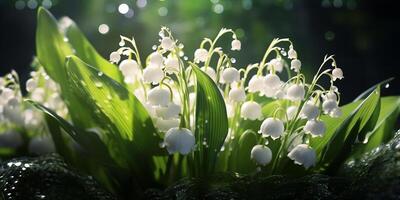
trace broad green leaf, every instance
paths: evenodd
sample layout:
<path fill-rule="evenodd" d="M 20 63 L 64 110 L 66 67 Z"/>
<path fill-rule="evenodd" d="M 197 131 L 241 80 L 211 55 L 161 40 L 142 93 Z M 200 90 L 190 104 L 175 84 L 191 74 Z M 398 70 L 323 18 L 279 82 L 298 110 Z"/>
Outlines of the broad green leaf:
<path fill-rule="evenodd" d="M 258 138 L 255 132 L 249 131 L 245 131 L 240 137 L 238 145 L 239 150 L 236 158 L 231 159 L 235 159 L 237 167 L 236 166 L 236 171 L 239 173 L 250 173 L 255 171 L 256 167 L 256 166 L 255 162 L 251 160 L 251 151 L 254 146 L 258 144 Z"/>
<path fill-rule="evenodd" d="M 378 146 L 387 142 L 394 136 L 395 130 L 394 130 L 398 117 L 400 113 L 400 97 L 396 96 L 392 96 L 390 97 L 383 97 L 381 100 L 381 107 L 379 115 L 378 121 L 375 127 L 372 131 L 368 133 L 368 137 L 364 142 L 357 145 L 353 154 L 353 157 L 357 157 L 361 155 L 366 152 L 370 151 Z"/>
<path fill-rule="evenodd" d="M 64 65 L 65 61 L 65 57 L 73 54 L 73 51 L 71 47 L 64 39 L 64 35 L 59 30 L 56 19 L 52 16 L 50 12 L 41 7 L 38 9 L 37 20 L 36 43 L 36 51 L 38 59 L 40 63 L 51 78 L 60 85 L 62 96 L 65 101 L 74 124 L 82 128 L 90 128 L 92 125 L 92 120 L 88 109 L 82 106 L 82 105 L 70 91 L 68 87 L 68 83 L 67 74 Z"/>
<path fill-rule="evenodd" d="M 196 123 L 195 131 L 196 141 L 200 151 L 195 151 L 196 168 L 201 169 L 203 175 L 213 172 L 218 154 L 223 144 L 228 132 L 228 122 L 226 109 L 224 100 L 218 88 L 212 79 L 195 65 L 191 65 L 196 77 L 197 83 L 196 90 L 197 94 L 196 103 L 196 112 L 195 125 Z M 203 145 L 204 141 L 208 145 Z"/>
<path fill-rule="evenodd" d="M 105 74 L 118 82 L 123 85 L 124 85 L 123 77 L 121 73 L 118 68 L 100 55 L 92 45 L 86 38 L 77 26 L 70 18 L 65 19 L 71 22 L 69 26 L 65 30 L 65 34 L 68 39 L 68 43 L 70 43 L 75 51 L 75 55 L 90 65 L 97 68 Z"/>
<path fill-rule="evenodd" d="M 347 158 L 352 148 L 359 138 L 363 138 L 368 131 L 372 130 L 376 123 L 378 118 L 380 107 L 380 90 L 378 86 L 352 113 L 340 126 L 341 127 L 337 128 L 327 144 L 323 146 L 318 146 L 316 150 L 321 153 L 319 156 L 320 159 L 318 164 L 321 169 L 331 173 L 338 169 L 338 168 Z"/>
<path fill-rule="evenodd" d="M 125 141 L 131 141 L 135 147 L 143 154 L 153 154 L 160 151 L 159 143 L 162 141 L 157 132 L 147 111 L 137 98 L 124 87 L 103 73 L 85 63 L 75 56 L 71 56 L 67 60 L 66 64 L 70 82 L 70 86 L 79 99 L 92 108 L 91 112 L 95 114 L 97 125 L 103 128 L 113 134 L 117 135 Z"/>

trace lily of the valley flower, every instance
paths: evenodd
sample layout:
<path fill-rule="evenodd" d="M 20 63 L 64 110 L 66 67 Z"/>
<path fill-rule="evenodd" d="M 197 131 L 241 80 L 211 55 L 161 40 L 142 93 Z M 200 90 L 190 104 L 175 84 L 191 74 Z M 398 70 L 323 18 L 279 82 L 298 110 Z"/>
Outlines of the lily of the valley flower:
<path fill-rule="evenodd" d="M 160 82 L 164 77 L 164 73 L 162 69 L 161 68 L 156 66 L 151 65 L 147 67 L 143 70 L 143 78 L 144 82 L 156 84 Z"/>
<path fill-rule="evenodd" d="M 207 59 L 208 53 L 209 52 L 205 49 L 200 48 L 202 49 L 197 49 L 194 54 L 194 61 L 197 63 L 201 62 L 205 62 Z"/>
<path fill-rule="evenodd" d="M 333 80 L 334 82 L 336 79 L 340 79 L 340 80 L 344 78 L 343 74 L 343 70 L 342 72 L 341 68 L 335 68 L 335 70 L 334 68 L 332 72 Z"/>
<path fill-rule="evenodd" d="M 121 57 L 121 55 L 117 52 L 112 52 L 110 55 L 110 61 L 113 63 L 118 63 L 120 61 Z"/>
<path fill-rule="evenodd" d="M 307 119 L 310 120 L 314 119 L 319 116 L 320 112 L 318 106 L 316 105 L 312 102 L 307 102 L 303 107 L 301 113 L 301 115 L 302 117 Z"/>
<path fill-rule="evenodd" d="M 241 107 L 241 116 L 242 118 L 252 120 L 261 119 L 262 115 L 261 109 L 262 110 L 261 106 L 257 103 L 253 101 L 248 101 L 244 103 L 243 104 Z"/>
<path fill-rule="evenodd" d="M 215 70 L 211 67 L 201 67 L 201 70 L 205 72 L 213 81 L 214 79 L 214 83 L 217 79 L 217 76 Z"/>
<path fill-rule="evenodd" d="M 271 150 L 267 146 L 261 145 L 256 145 L 252 148 L 251 153 L 251 159 L 255 161 L 258 164 L 264 166 L 271 162 L 272 158 L 272 154 Z"/>
<path fill-rule="evenodd" d="M 284 125 L 282 121 L 276 118 L 266 118 L 261 125 L 259 132 L 260 133 L 265 137 L 267 137 L 269 136 L 274 140 L 278 138 L 283 134 L 284 130 Z"/>
<path fill-rule="evenodd" d="M 240 75 L 237 69 L 233 68 L 234 67 L 231 67 L 224 69 L 222 73 L 222 77 L 220 82 L 223 83 L 229 84 L 234 82 L 238 82 L 240 79 Z"/>
<path fill-rule="evenodd" d="M 166 37 L 162 38 L 161 42 L 161 46 L 163 49 L 171 51 L 175 46 L 175 44 L 173 40 L 169 37 Z"/>
<path fill-rule="evenodd" d="M 236 102 L 242 102 L 246 100 L 246 95 L 244 89 L 240 87 L 236 87 L 232 88 L 229 92 L 229 99 Z"/>
<path fill-rule="evenodd" d="M 304 99 L 305 91 L 304 86 L 299 84 L 292 84 L 287 90 L 287 95 L 286 97 L 290 100 L 295 101 L 299 101 Z"/>
<path fill-rule="evenodd" d="M 315 165 L 316 159 L 316 154 L 314 150 L 312 148 L 305 144 L 299 144 L 290 151 L 288 155 L 289 158 L 294 161 L 295 164 L 302 165 L 307 169 Z"/>
<path fill-rule="evenodd" d="M 177 153 L 181 153 L 179 154 L 185 155 L 189 154 L 192 150 L 195 144 L 195 138 L 191 131 L 189 130 L 190 129 L 174 127 L 176 128 L 172 128 L 166 132 L 164 140 L 164 144 L 167 150 L 170 154 Z"/>
<path fill-rule="evenodd" d="M 235 39 L 231 42 L 231 50 L 237 50 L 237 51 L 241 50 L 241 42 L 239 40 Z"/>
<path fill-rule="evenodd" d="M 291 62 L 291 69 L 295 71 L 295 72 L 299 72 L 301 68 L 301 61 L 297 59 L 293 59 Z"/>
<path fill-rule="evenodd" d="M 326 130 L 326 126 L 325 125 L 322 121 L 312 119 L 314 120 L 309 120 L 304 127 L 304 131 L 307 133 L 312 135 L 312 137 L 318 137 L 316 136 L 322 137 Z"/>
<path fill-rule="evenodd" d="M 169 90 L 165 87 L 163 87 L 157 86 L 149 91 L 148 94 L 148 100 L 150 104 L 155 105 L 163 106 L 167 106 L 170 101 L 171 97 L 171 94 Z"/>

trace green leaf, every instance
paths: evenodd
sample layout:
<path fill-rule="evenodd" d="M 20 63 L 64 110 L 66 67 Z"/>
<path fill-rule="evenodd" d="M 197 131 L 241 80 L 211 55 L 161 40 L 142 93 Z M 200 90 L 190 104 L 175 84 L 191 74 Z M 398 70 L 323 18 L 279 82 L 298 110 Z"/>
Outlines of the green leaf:
<path fill-rule="evenodd" d="M 124 79 L 121 73 L 118 68 L 107 60 L 102 57 L 96 50 L 83 34 L 77 26 L 70 18 L 66 19 L 71 22 L 69 26 L 65 28 L 65 34 L 68 39 L 68 42 L 71 44 L 75 51 L 75 55 L 90 65 L 94 67 L 98 67 L 99 71 L 101 71 L 105 74 L 118 82 L 124 86 Z"/>
<path fill-rule="evenodd" d="M 196 174 L 205 175 L 213 172 L 216 164 L 217 156 L 224 142 L 228 132 L 228 122 L 226 109 L 224 100 L 218 88 L 212 79 L 195 65 L 191 65 L 196 77 L 197 82 L 196 93 L 197 91 L 196 106 L 195 131 L 196 141 L 200 151 L 195 151 L 195 160 L 196 168 L 201 171 Z M 204 140 L 207 144 L 207 146 L 202 144 Z"/>
<path fill-rule="evenodd" d="M 90 112 L 95 113 L 96 121 L 98 126 L 117 136 L 123 140 L 132 141 L 135 148 L 139 149 L 142 154 L 154 154 L 161 151 L 159 145 L 161 139 L 157 132 L 147 111 L 137 98 L 125 88 L 108 76 L 103 74 L 96 69 L 90 66 L 75 56 L 71 56 L 67 60 L 66 64 L 70 82 L 70 86 L 78 98 L 84 103 L 94 109 Z"/>
<path fill-rule="evenodd" d="M 376 123 L 378 118 L 380 107 L 380 90 L 378 86 L 352 113 L 336 130 L 326 145 L 319 145 L 316 150 L 319 155 L 320 160 L 318 164 L 321 169 L 325 170 L 329 173 L 335 172 L 339 167 L 347 158 L 351 150 L 355 143 L 364 137 L 368 131 L 372 130 Z"/>
<path fill-rule="evenodd" d="M 357 144 L 353 154 L 353 158 L 361 156 L 363 153 L 368 152 L 382 144 L 388 142 L 394 135 L 395 131 L 395 127 L 398 117 L 400 113 L 400 96 L 392 96 L 390 97 L 383 97 L 381 100 L 381 107 L 377 124 L 372 131 L 368 133 L 367 138 L 363 143 Z"/>
<path fill-rule="evenodd" d="M 251 151 L 254 146 L 258 144 L 258 138 L 255 132 L 251 131 L 245 131 L 240 137 L 238 144 L 239 151 L 238 152 L 237 158 L 233 158 L 236 160 L 236 166 L 237 164 L 236 171 L 239 173 L 249 173 L 254 172 L 257 166 L 256 166 L 255 162 L 251 160 Z"/>

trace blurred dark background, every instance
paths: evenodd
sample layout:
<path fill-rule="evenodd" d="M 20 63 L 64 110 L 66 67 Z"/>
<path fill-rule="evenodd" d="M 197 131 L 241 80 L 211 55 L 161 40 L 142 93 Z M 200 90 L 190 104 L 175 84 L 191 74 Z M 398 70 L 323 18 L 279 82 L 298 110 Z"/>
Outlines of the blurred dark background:
<path fill-rule="evenodd" d="M 214 37 L 221 27 L 234 28 L 242 42 L 242 51 L 231 53 L 236 58 L 238 66 L 242 66 L 260 61 L 266 47 L 274 37 L 291 37 L 295 43 L 295 47 L 303 64 L 303 69 L 311 75 L 322 61 L 325 54 L 335 54 L 339 66 L 344 70 L 345 78 L 336 84 L 343 94 L 342 99 L 347 103 L 363 91 L 378 82 L 390 77 L 397 78 L 382 92 L 386 95 L 400 94 L 400 69 L 398 64 L 400 55 L 398 37 L 400 33 L 400 17 L 397 1 L 350 0 L 189 0 L 50 0 L 0 0 L 0 76 L 14 69 L 19 72 L 22 80 L 26 80 L 35 51 L 36 10 L 38 6 L 47 7 L 56 17 L 69 16 L 75 21 L 102 55 L 108 57 L 109 53 L 118 47 L 119 35 L 135 36 L 142 54 L 150 53 L 152 45 L 158 43 L 158 33 L 161 26 L 165 25 L 172 29 L 176 37 L 185 44 L 186 54 L 191 58 L 203 37 Z M 225 48 L 230 46 L 226 41 Z"/>

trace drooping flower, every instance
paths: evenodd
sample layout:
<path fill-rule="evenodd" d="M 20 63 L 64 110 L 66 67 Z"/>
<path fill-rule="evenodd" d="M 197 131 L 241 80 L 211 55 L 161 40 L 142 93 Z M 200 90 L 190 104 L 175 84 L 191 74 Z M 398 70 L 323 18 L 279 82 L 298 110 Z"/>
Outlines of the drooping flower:
<path fill-rule="evenodd" d="M 336 66 L 335 70 L 334 68 L 332 72 L 333 80 L 334 82 L 336 79 L 340 79 L 340 80 L 344 78 L 343 74 L 343 70 L 342 72 L 341 68 L 337 68 Z"/>
<path fill-rule="evenodd" d="M 185 155 L 189 154 L 192 150 L 195 144 L 195 138 L 191 131 L 189 129 L 176 127 L 170 129 L 166 132 L 164 140 L 164 144 L 169 154 L 177 153 L 177 152 L 183 155 Z"/>
<path fill-rule="evenodd" d="M 169 37 L 166 37 L 162 38 L 161 42 L 161 46 L 163 49 L 171 51 L 175 46 L 175 44 L 173 40 Z"/>
<path fill-rule="evenodd" d="M 325 114 L 328 114 L 338 107 L 337 101 L 329 99 L 327 100 L 325 100 L 322 105 L 323 110 Z"/>
<path fill-rule="evenodd" d="M 165 71 L 170 74 L 174 73 L 179 72 L 179 61 L 177 57 L 175 56 L 169 56 L 165 61 Z"/>
<path fill-rule="evenodd" d="M 229 99 L 236 102 L 242 102 L 246 100 L 246 95 L 244 89 L 241 87 L 233 87 L 229 92 Z"/>
<path fill-rule="evenodd" d="M 274 140 L 278 138 L 283 134 L 284 130 L 284 125 L 282 121 L 278 119 L 274 118 L 266 118 L 261 125 L 259 132 L 260 133 L 265 137 L 267 137 L 269 136 Z"/>
<path fill-rule="evenodd" d="M 250 80 L 248 84 L 248 91 L 253 93 L 257 92 L 261 92 L 263 90 L 265 82 L 265 77 L 256 75 L 254 76 L 253 76 Z"/>
<path fill-rule="evenodd" d="M 228 83 L 238 82 L 240 80 L 240 76 L 239 72 L 236 68 L 230 67 L 223 70 L 222 75 L 220 82 L 223 83 L 230 84 Z"/>
<path fill-rule="evenodd" d="M 156 66 L 151 65 L 147 67 L 143 70 L 143 78 L 144 82 L 156 84 L 160 82 L 164 77 L 164 73 L 162 69 L 161 68 Z"/>
<path fill-rule="evenodd" d="M 256 145 L 252 148 L 251 153 L 251 159 L 255 161 L 258 164 L 264 166 L 271 162 L 272 158 L 272 154 L 271 150 L 267 146 L 261 145 Z"/>
<path fill-rule="evenodd" d="M 154 119 L 155 126 L 159 131 L 164 132 L 165 132 L 171 129 L 171 128 L 178 127 L 180 123 L 180 122 L 179 118 L 164 119 L 162 118 L 154 118 L 153 121 Z"/>
<path fill-rule="evenodd" d="M 295 119 L 293 118 L 295 117 L 298 107 L 296 106 L 289 106 L 286 111 L 286 112 L 288 119 L 289 120 Z"/>
<path fill-rule="evenodd" d="M 112 52 L 110 55 L 110 61 L 113 63 L 118 63 L 120 61 L 121 57 L 121 55 L 117 52 Z"/>
<path fill-rule="evenodd" d="M 261 109 L 262 110 L 261 106 L 257 103 L 253 101 L 248 101 L 244 103 L 243 104 L 241 107 L 241 117 L 245 119 L 245 120 L 247 119 L 252 120 L 261 119 L 262 115 Z"/>
<path fill-rule="evenodd" d="M 294 47 L 290 47 L 288 53 L 288 58 L 291 59 L 297 59 L 297 52 L 292 48 Z"/>
<path fill-rule="evenodd" d="M 128 60 L 124 60 L 119 64 L 119 68 L 122 73 L 123 74 L 125 83 L 133 83 L 136 78 L 136 77 L 140 72 L 139 66 L 135 60 L 127 59 Z"/>
<path fill-rule="evenodd" d="M 239 40 L 235 39 L 231 42 L 231 50 L 234 50 L 232 51 L 237 50 L 237 51 L 241 50 L 241 42 Z"/>
<path fill-rule="evenodd" d="M 315 166 L 316 158 L 316 154 L 314 150 L 312 148 L 305 144 L 299 144 L 290 151 L 288 155 L 289 158 L 294 161 L 295 164 L 302 165 L 307 169 L 312 166 Z"/>
<path fill-rule="evenodd" d="M 295 72 L 299 72 L 301 68 L 301 61 L 297 59 L 293 59 L 291 62 L 291 69 L 295 71 Z"/>
<path fill-rule="evenodd" d="M 322 137 L 326 130 L 326 126 L 325 125 L 322 121 L 312 119 L 314 120 L 311 120 L 307 121 L 305 127 L 304 125 L 304 129 L 305 133 L 313 135 L 311 136 L 313 137 L 318 137 L 316 136 Z"/>
<path fill-rule="evenodd" d="M 173 103 L 175 102 L 171 102 L 166 106 L 160 106 L 155 109 L 156 111 L 157 116 L 163 118 L 163 119 L 178 118 L 181 111 L 181 106 L 177 104 Z"/>
<path fill-rule="evenodd" d="M 201 49 L 197 49 L 194 54 L 194 61 L 197 63 L 201 62 L 205 62 L 207 60 L 208 52 L 206 49 L 200 48 Z"/>
<path fill-rule="evenodd" d="M 289 100 L 293 101 L 297 101 L 302 100 L 304 99 L 305 91 L 304 86 L 299 84 L 292 84 L 292 85 L 288 87 L 287 92 L 287 96 L 286 96 Z"/>
<path fill-rule="evenodd" d="M 281 58 L 276 58 L 272 59 L 269 63 L 269 64 L 267 68 L 268 70 L 272 70 L 273 69 L 278 72 L 282 72 L 284 64 L 284 60 Z"/>
<path fill-rule="evenodd" d="M 167 106 L 170 101 L 171 97 L 171 93 L 170 92 L 167 88 L 158 86 L 156 87 L 151 89 L 148 93 L 148 100 L 150 104 L 155 105 L 163 106 Z"/>
<path fill-rule="evenodd" d="M 281 83 L 281 81 L 279 77 L 275 74 L 267 74 L 265 77 L 264 81 L 265 83 L 265 87 L 274 88 L 280 87 Z"/>
<path fill-rule="evenodd" d="M 163 66 L 164 58 L 159 52 L 156 51 L 152 53 L 149 56 L 149 65 L 152 66 L 160 67 L 161 68 Z"/>
<path fill-rule="evenodd" d="M 301 117 L 305 118 L 309 120 L 315 119 L 315 118 L 319 116 L 320 113 L 319 108 L 318 106 L 313 103 L 314 102 L 308 101 L 310 102 L 305 103 L 302 109 L 301 113 Z"/>

